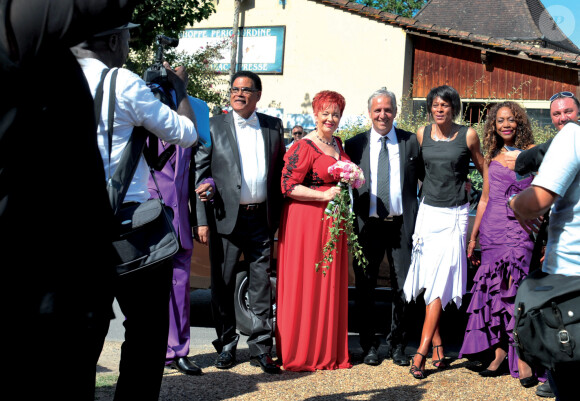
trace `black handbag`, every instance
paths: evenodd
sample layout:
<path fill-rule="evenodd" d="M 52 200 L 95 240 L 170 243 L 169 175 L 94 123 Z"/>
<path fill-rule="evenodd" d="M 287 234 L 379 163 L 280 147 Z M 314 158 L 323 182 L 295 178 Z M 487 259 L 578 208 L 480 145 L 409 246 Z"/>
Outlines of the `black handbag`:
<path fill-rule="evenodd" d="M 135 127 L 121 157 L 120 162 L 114 174 L 109 179 L 107 186 L 110 201 L 118 225 L 112 243 L 114 250 L 114 262 L 118 274 L 122 276 L 134 272 L 159 265 L 163 261 L 172 257 L 179 249 L 179 242 L 172 223 L 173 217 L 173 210 L 164 204 L 155 176 L 154 169 L 149 167 L 157 189 L 159 199 L 150 199 L 143 203 L 132 203 L 122 204 L 146 144 L 147 138 L 152 135 L 142 127 Z M 115 96 L 115 87 L 118 68 L 111 73 L 108 120 L 108 135 L 109 167 L 112 148 Z M 99 121 L 101 112 L 104 79 L 109 70 L 104 70 L 97 88 L 95 99 L 95 110 L 96 120 Z"/>
<path fill-rule="evenodd" d="M 524 361 L 532 365 L 554 369 L 557 364 L 569 362 L 580 362 L 580 276 L 566 276 L 558 274 L 547 274 L 540 270 L 536 270 L 528 275 L 522 282 L 518 290 L 515 301 L 516 311 L 514 332 L 514 338 L 518 355 Z"/>

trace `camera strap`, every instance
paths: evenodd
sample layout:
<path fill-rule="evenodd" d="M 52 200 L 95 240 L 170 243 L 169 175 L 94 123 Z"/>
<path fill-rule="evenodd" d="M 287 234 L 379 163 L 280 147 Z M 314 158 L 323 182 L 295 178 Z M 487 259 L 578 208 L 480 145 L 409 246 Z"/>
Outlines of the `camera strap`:
<path fill-rule="evenodd" d="M 159 154 L 159 138 L 150 138 L 148 146 L 144 151 L 144 155 L 150 167 L 154 168 L 157 171 L 161 171 L 166 164 L 175 152 L 177 147 L 173 144 L 172 144 Z M 176 110 L 176 106 L 169 89 L 157 84 L 150 84 L 149 86 L 153 94 L 163 103 L 175 111 Z"/>

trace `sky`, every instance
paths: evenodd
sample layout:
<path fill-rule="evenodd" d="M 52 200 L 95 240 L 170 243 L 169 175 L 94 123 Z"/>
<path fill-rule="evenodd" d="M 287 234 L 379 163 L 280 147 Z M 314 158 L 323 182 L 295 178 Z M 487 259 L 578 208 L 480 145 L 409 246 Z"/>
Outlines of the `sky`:
<path fill-rule="evenodd" d="M 580 47 L 580 1 L 576 0 L 541 0 L 544 5 L 556 22 L 560 28 L 577 47 Z M 549 33 L 545 36 L 549 37 Z"/>

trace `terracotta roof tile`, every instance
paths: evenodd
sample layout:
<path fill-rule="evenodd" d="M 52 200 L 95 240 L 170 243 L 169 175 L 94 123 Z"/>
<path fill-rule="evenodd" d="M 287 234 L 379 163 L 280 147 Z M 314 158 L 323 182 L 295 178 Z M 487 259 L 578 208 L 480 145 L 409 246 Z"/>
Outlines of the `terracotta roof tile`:
<path fill-rule="evenodd" d="M 489 36 L 477 34 L 471 34 L 470 38 L 479 40 L 485 42 L 489 41 L 492 38 Z"/>
<path fill-rule="evenodd" d="M 398 15 L 383 11 L 382 10 L 379 14 L 379 15 L 384 17 L 390 20 L 395 20 L 399 17 Z"/>
<path fill-rule="evenodd" d="M 330 3 L 334 3 L 341 4 L 346 6 L 349 2 L 349 0 L 335 0 L 329 1 L 331 0 L 326 0 L 323 2 Z"/>
<path fill-rule="evenodd" d="M 363 5 L 358 3 L 352 2 L 348 2 L 347 5 L 346 5 L 349 10 L 358 10 L 360 11 L 367 7 Z"/>
<path fill-rule="evenodd" d="M 553 49 L 541 48 L 534 48 L 535 52 L 536 53 L 542 55 L 552 55 L 557 52 Z"/>
<path fill-rule="evenodd" d="M 397 18 L 397 22 L 399 22 L 403 24 L 412 25 L 414 25 L 417 21 L 414 19 L 400 16 Z"/>

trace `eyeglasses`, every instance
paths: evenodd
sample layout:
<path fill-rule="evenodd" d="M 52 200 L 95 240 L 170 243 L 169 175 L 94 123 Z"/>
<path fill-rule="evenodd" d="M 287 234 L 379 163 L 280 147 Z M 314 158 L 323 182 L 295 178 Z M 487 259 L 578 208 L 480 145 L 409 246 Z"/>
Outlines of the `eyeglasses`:
<path fill-rule="evenodd" d="M 303 132 L 293 132 L 292 135 L 302 135 L 305 133 Z"/>
<path fill-rule="evenodd" d="M 230 89 L 230 93 L 233 94 L 237 94 L 241 92 L 242 94 L 247 95 L 248 95 L 254 92 L 258 92 L 258 89 L 245 87 L 237 88 L 239 87 L 231 87 Z"/>
<path fill-rule="evenodd" d="M 567 91 L 563 91 L 555 94 L 550 98 L 550 102 L 552 102 L 557 99 L 565 97 L 566 98 L 575 98 L 575 95 L 571 92 Z"/>

